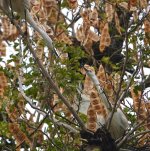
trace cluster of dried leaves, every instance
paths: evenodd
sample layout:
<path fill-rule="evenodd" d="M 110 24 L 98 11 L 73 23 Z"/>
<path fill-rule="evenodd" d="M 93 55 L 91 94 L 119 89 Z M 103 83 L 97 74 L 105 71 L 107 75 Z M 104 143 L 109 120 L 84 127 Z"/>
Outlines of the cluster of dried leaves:
<path fill-rule="evenodd" d="M 146 130 L 150 130 L 150 121 L 149 117 L 150 109 L 150 102 L 145 101 L 144 97 L 141 91 L 137 90 L 139 91 L 134 90 L 134 87 L 132 87 L 131 90 L 131 94 L 133 101 L 133 105 L 135 113 L 136 111 L 137 120 L 138 122 L 142 122 L 145 119 L 143 128 Z M 150 134 L 148 133 L 146 133 L 146 134 L 141 137 L 143 138 L 140 138 L 138 142 L 141 146 L 145 144 L 145 140 L 149 140 L 150 138 Z"/>
<path fill-rule="evenodd" d="M 103 103 L 100 99 L 96 89 L 95 88 L 92 81 L 90 79 L 86 74 L 86 78 L 84 82 L 84 86 L 83 93 L 90 96 L 90 104 L 87 113 L 87 128 L 94 132 L 98 129 L 97 120 L 99 117 L 105 123 L 108 118 L 108 114 L 109 112 Z M 141 91 L 137 90 L 134 89 L 134 86 L 132 86 L 131 89 L 131 97 L 133 100 L 133 111 L 136 112 L 136 118 L 139 123 L 143 121 L 144 119 L 143 129 L 146 130 L 150 130 L 150 126 L 149 128 L 150 123 L 149 119 L 150 107 L 150 102 L 146 102 L 148 101 L 144 98 L 144 91 L 142 95 Z M 115 96 L 116 96 L 118 88 L 120 81 L 120 76 L 116 73 L 114 76 L 113 74 L 109 75 L 105 72 L 104 67 L 100 65 L 99 69 L 96 74 L 99 80 L 100 84 L 101 84 L 108 99 L 111 103 L 112 105 L 115 104 L 116 100 Z M 142 146 L 143 146 L 150 137 L 148 133 L 147 133 L 137 141 L 140 143 L 137 145 Z M 89 70 L 94 71 L 94 68 L 87 66 Z M 120 104 L 120 108 L 122 108 L 122 104 Z M 124 90 L 124 88 L 122 88 L 122 93 Z"/>
<path fill-rule="evenodd" d="M 25 101 L 22 97 L 21 93 L 18 97 L 19 98 L 19 102 L 18 102 L 17 106 L 11 105 L 8 100 L 8 103 L 6 109 L 6 111 L 8 115 L 9 118 L 8 129 L 10 133 L 8 136 L 13 136 L 15 138 L 16 144 L 16 150 L 20 151 L 21 147 L 21 146 L 24 142 L 30 146 L 30 148 L 33 148 L 33 142 L 34 142 L 36 138 L 36 140 L 38 144 L 42 144 L 44 139 L 44 137 L 41 130 L 43 126 L 44 125 L 42 125 L 36 129 L 34 126 L 34 118 L 33 120 L 34 115 L 28 111 L 28 114 L 30 114 L 30 118 L 28 120 L 26 113 L 25 104 L 24 100 Z M 25 127 L 23 128 L 21 128 L 19 122 L 22 117 L 24 120 Z"/>
<path fill-rule="evenodd" d="M 6 89 L 8 83 L 7 82 L 7 78 L 4 73 L 5 72 L 0 72 L 0 97 L 3 97 L 4 96 L 4 92 Z"/>
<path fill-rule="evenodd" d="M 92 0 L 96 4 L 94 8 L 82 6 L 82 9 L 79 13 L 82 19 L 82 23 L 76 30 L 75 34 L 77 39 L 81 44 L 84 48 L 88 55 L 93 56 L 93 51 L 92 47 L 95 42 L 99 42 L 99 50 L 101 53 L 105 52 L 105 49 L 111 45 L 112 39 L 110 32 L 112 23 L 114 23 L 115 27 L 117 31 L 116 35 L 121 37 L 124 33 L 124 30 L 121 26 L 119 16 L 117 10 L 118 6 L 126 12 L 133 12 L 134 21 L 136 22 L 138 17 L 138 12 L 137 10 L 141 9 L 142 10 L 148 7 L 148 0 L 129 0 L 128 2 L 124 1 L 108 1 L 102 5 L 104 5 L 104 16 L 100 16 L 100 9 L 96 6 L 100 5 L 100 0 Z M 65 45 L 74 45 L 74 42 L 67 29 L 72 23 L 69 25 L 66 21 L 65 15 L 60 10 L 59 2 L 55 0 L 31 0 L 31 14 L 36 21 L 39 26 L 45 30 L 55 43 L 62 43 Z M 10 120 L 9 125 L 9 131 L 14 137 L 18 146 L 19 146 L 25 141 L 32 149 L 35 136 L 39 144 L 42 144 L 43 140 L 43 135 L 40 131 L 42 127 L 38 128 L 35 134 L 34 132 L 35 129 L 30 127 L 34 122 L 33 117 L 34 115 L 30 113 L 30 119 L 27 120 L 26 113 L 25 104 L 26 104 L 24 99 L 18 97 L 18 102 L 17 107 L 13 107 L 12 103 L 8 103 L 7 106 L 6 111 Z M 87 111 L 87 125 L 87 129 L 88 129 L 94 132 L 98 129 L 97 121 L 98 117 L 103 118 L 104 122 L 108 117 L 108 112 L 106 108 L 100 99 L 96 90 L 94 87 L 93 83 L 85 73 L 84 85 L 84 89 L 82 91 L 83 94 L 90 96 L 90 104 Z M 96 72 L 92 66 L 88 66 L 88 69 L 95 72 L 104 90 L 107 95 L 109 101 L 113 104 L 115 104 L 116 94 L 119 88 L 120 79 L 120 75 L 118 73 L 110 75 L 105 72 L 104 68 L 101 64 Z M 131 90 L 131 94 L 133 101 L 134 112 L 136 112 L 137 120 L 139 123 L 145 119 L 144 126 L 144 130 L 150 130 L 150 123 L 149 118 L 150 108 L 150 104 L 145 101 L 143 95 L 141 91 L 135 92 L 133 87 Z M 0 18 L 1 22 L 0 31 L 1 34 L 0 39 L 0 56 L 6 56 L 6 42 L 11 41 L 15 41 L 19 37 L 19 33 L 17 29 L 9 20 L 5 15 Z M 67 107 L 59 100 L 57 94 L 53 94 L 52 99 L 49 106 L 51 107 L 54 114 L 59 113 L 64 114 L 66 118 L 71 119 L 72 115 L 69 111 Z M 37 33 L 31 32 L 35 33 L 31 35 L 33 40 L 36 44 L 36 52 L 39 59 L 43 62 L 45 61 L 44 46 L 42 40 Z M 144 38 L 145 45 L 149 45 L 150 33 L 150 22 L 146 17 L 140 26 L 144 25 L 145 37 Z M 0 72 L 0 98 L 4 97 L 4 92 L 8 84 L 7 79 L 3 72 Z M 70 9 L 74 12 L 80 7 L 77 0 L 67 0 L 68 5 Z M 30 34 L 29 30 L 27 31 L 26 23 L 19 20 L 15 21 L 19 24 L 23 32 L 27 32 L 28 36 Z M 19 123 L 19 118 L 24 117 L 26 125 L 25 129 L 23 131 Z M 145 144 L 144 140 L 149 140 L 149 134 L 145 134 L 139 141 L 141 146 Z M 62 54 L 63 48 L 59 47 L 58 52 L 62 58 L 67 58 L 68 54 Z M 73 98 L 69 98 L 73 106 L 76 96 Z M 60 91 L 63 95 L 63 89 L 60 88 Z M 123 88 L 121 88 L 120 92 L 123 92 Z M 34 135 L 30 137 L 33 132 Z M 18 147 L 18 151 L 20 148 Z"/>

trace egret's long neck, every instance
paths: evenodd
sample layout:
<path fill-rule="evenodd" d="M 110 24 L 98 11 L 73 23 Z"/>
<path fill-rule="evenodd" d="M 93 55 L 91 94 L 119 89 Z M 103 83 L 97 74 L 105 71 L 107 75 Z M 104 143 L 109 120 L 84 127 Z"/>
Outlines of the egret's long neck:
<path fill-rule="evenodd" d="M 50 50 L 53 50 L 53 46 L 52 41 L 51 39 L 45 31 L 40 27 L 38 25 L 33 19 L 30 13 L 29 14 L 30 4 L 29 0 L 11 0 L 11 4 L 9 0 L 5 0 L 8 1 L 5 3 L 9 4 L 10 8 L 11 9 L 16 12 L 23 18 L 27 20 L 27 21 L 34 29 L 35 30 L 39 33 L 45 42 L 47 46 Z"/>
<path fill-rule="evenodd" d="M 33 28 L 35 30 L 41 35 L 47 46 L 50 50 L 53 50 L 53 46 L 52 41 L 50 37 L 48 35 L 42 28 L 37 25 L 37 24 L 33 19 L 30 14 L 28 10 L 26 10 L 26 19 L 27 21 Z"/>
<path fill-rule="evenodd" d="M 2 9 L 5 14 L 10 16 L 11 14 L 12 16 L 12 12 L 17 12 L 21 17 L 22 18 L 27 20 L 27 21 L 33 28 L 35 30 L 39 33 L 45 42 L 50 51 L 55 53 L 56 56 L 58 56 L 53 47 L 52 41 L 51 39 L 45 31 L 40 27 L 38 25 L 34 20 L 31 15 L 29 11 L 30 7 L 30 1 L 28 0 L 0 0 L 0 9 Z"/>

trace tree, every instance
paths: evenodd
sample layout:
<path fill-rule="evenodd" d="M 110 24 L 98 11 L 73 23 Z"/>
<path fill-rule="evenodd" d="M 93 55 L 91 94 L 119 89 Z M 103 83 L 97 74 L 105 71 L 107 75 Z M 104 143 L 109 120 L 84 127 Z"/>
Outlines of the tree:
<path fill-rule="evenodd" d="M 0 20 L 0 65 L 0 149 L 3 150 L 48 150 L 52 151 L 59 150 L 71 150 L 75 151 L 82 150 L 99 150 L 103 151 L 130 150 L 146 151 L 150 150 L 150 114 L 150 103 L 149 98 L 150 76 L 146 72 L 150 72 L 150 25 L 149 0 L 143 0 L 56 0 L 31 0 L 31 10 L 23 9 L 23 1 L 15 0 L 6 1 L 0 0 L 1 15 Z M 28 25 L 28 15 L 32 16 L 38 27 L 47 34 L 48 40 L 44 40 L 39 30 L 33 30 L 33 24 Z M 7 2 L 7 10 L 2 3 Z"/>

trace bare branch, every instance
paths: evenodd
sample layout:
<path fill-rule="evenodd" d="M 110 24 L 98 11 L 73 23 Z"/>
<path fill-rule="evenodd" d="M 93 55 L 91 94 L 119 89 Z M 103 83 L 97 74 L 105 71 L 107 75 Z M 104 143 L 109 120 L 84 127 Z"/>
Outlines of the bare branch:
<path fill-rule="evenodd" d="M 127 132 L 129 133 L 125 136 L 123 138 L 117 145 L 118 149 L 119 148 L 127 141 L 131 134 L 132 135 L 133 134 L 135 130 L 139 128 L 145 121 L 143 121 L 138 124 L 136 124 L 130 132 Z"/>
<path fill-rule="evenodd" d="M 21 81 L 21 76 L 18 76 L 19 88 L 20 92 L 24 98 L 29 104 L 32 108 L 36 110 L 36 111 L 44 116 L 47 114 L 47 113 L 43 111 L 35 105 L 33 104 L 31 99 L 29 97 L 28 98 L 24 92 L 22 82 L 21 83 L 22 79 Z"/>
<path fill-rule="evenodd" d="M 150 130 L 147 130 L 143 131 L 132 136 L 127 139 L 127 141 L 129 141 L 133 139 L 134 138 L 138 137 L 138 136 L 150 133 Z"/>
<path fill-rule="evenodd" d="M 27 45 L 30 51 L 38 65 L 40 70 L 43 75 L 48 81 L 51 87 L 56 93 L 58 96 L 63 102 L 67 107 L 68 109 L 73 115 L 78 122 L 80 126 L 83 130 L 87 131 L 87 130 L 83 122 L 78 115 L 69 102 L 61 93 L 59 90 L 59 89 L 55 84 L 51 78 L 48 72 L 47 72 L 39 58 L 37 57 L 36 53 L 32 47 L 32 46 L 29 39 L 25 36 L 20 27 L 13 19 L 8 16 L 13 23 L 17 28 L 19 32 L 22 36 L 26 42 Z"/>
<path fill-rule="evenodd" d="M 129 89 L 129 88 L 131 85 L 133 79 L 137 72 L 138 71 L 140 62 L 139 62 L 136 69 L 132 75 L 132 76 L 129 82 L 128 83 L 128 84 L 124 92 L 121 94 L 120 98 L 118 98 L 118 101 L 117 99 L 114 105 L 113 109 L 111 113 L 110 119 L 108 119 L 109 123 L 108 121 L 109 125 L 108 123 L 108 129 L 109 129 L 113 116 L 113 115 L 115 112 L 116 108 L 118 108 L 121 102 L 124 98 Z"/>

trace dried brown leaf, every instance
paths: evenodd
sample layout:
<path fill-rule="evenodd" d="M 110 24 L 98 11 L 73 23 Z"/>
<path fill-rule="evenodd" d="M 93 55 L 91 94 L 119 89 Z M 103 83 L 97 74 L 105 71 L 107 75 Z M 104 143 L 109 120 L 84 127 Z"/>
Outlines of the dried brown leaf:
<path fill-rule="evenodd" d="M 140 6 L 141 8 L 145 8 L 149 5 L 148 4 L 147 0 L 142 0 L 138 1 L 140 2 Z"/>
<path fill-rule="evenodd" d="M 85 36 L 83 31 L 83 27 L 81 25 L 78 29 L 77 27 L 76 33 L 76 37 L 78 41 L 82 42 L 84 40 Z"/>
<path fill-rule="evenodd" d="M 106 3 L 105 6 L 105 10 L 108 23 L 109 22 L 111 22 L 113 18 L 114 14 L 114 9 L 113 5 L 109 4 L 111 3 Z"/>
<path fill-rule="evenodd" d="M 17 143 L 17 145 L 20 145 L 21 143 L 25 141 L 25 142 L 31 146 L 32 143 L 31 142 L 28 138 L 24 132 L 22 132 L 18 124 L 16 123 L 9 123 L 9 131 L 11 132 L 15 139 Z"/>
<path fill-rule="evenodd" d="M 126 10 L 128 10 L 128 3 L 126 2 L 122 2 L 118 4 L 120 5 L 118 6 L 120 6 Z"/>
<path fill-rule="evenodd" d="M 94 8 L 89 14 L 89 18 L 91 26 L 96 27 L 98 26 L 98 13 L 96 9 Z"/>
<path fill-rule="evenodd" d="M 144 23 L 144 29 L 145 33 L 150 33 L 150 21 L 149 20 L 145 20 Z"/>
<path fill-rule="evenodd" d="M 97 118 L 96 113 L 93 107 L 91 106 L 93 105 L 90 105 L 87 111 L 87 128 L 90 130 L 95 132 L 96 130 L 96 124 Z"/>
<path fill-rule="evenodd" d="M 76 9 L 78 6 L 78 1 L 76 0 L 68 0 L 69 7 L 72 9 Z"/>
<path fill-rule="evenodd" d="M 100 44 L 99 48 L 100 52 L 103 52 L 106 46 L 109 46 L 111 42 L 111 38 L 110 37 L 108 24 L 107 22 L 102 30 L 101 36 L 100 39 Z"/>

